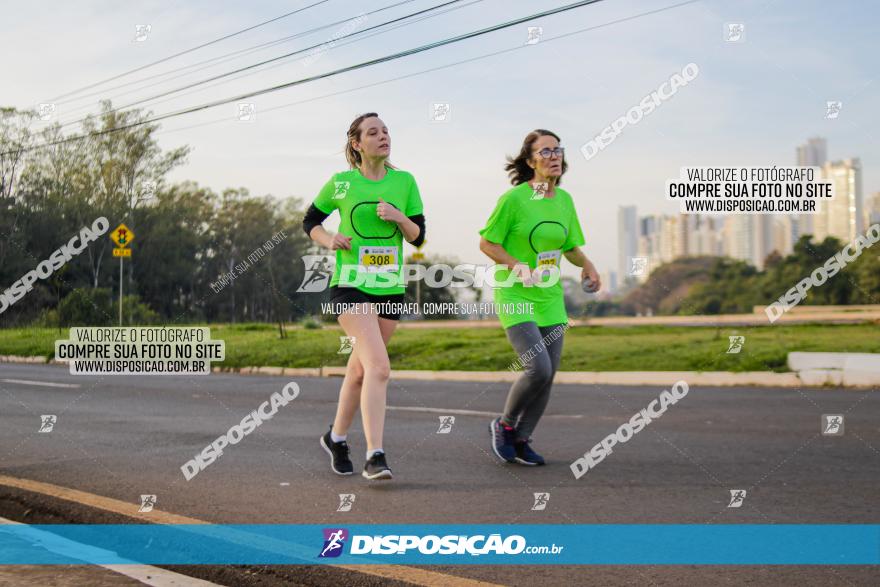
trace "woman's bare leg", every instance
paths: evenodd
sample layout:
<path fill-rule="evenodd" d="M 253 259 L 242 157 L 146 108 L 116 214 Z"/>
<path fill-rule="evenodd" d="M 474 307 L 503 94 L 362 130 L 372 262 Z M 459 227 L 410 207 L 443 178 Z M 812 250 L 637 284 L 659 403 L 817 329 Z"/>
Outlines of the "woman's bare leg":
<path fill-rule="evenodd" d="M 362 386 L 364 378 L 364 369 L 358 352 L 360 340 L 356 338 L 352 352 L 349 357 L 343 382 L 341 387 L 337 411 L 333 426 L 333 433 L 340 436 L 345 436 L 361 403 Z M 383 342 L 386 347 L 397 325 L 397 321 L 381 318 L 377 318 Z"/>
<path fill-rule="evenodd" d="M 395 322 L 379 318 L 374 313 L 344 313 L 339 318 L 339 322 L 348 336 L 355 337 L 353 356 L 357 352 L 356 357 L 350 358 L 346 376 L 340 396 L 340 404 L 337 411 L 338 424 L 347 431 L 358 405 L 355 383 L 360 382 L 360 403 L 368 451 L 382 447 L 384 426 L 387 385 L 390 374 L 390 365 L 387 353 L 385 334 L 389 338 L 393 331 L 393 324 L 380 326 L 380 322 Z"/>

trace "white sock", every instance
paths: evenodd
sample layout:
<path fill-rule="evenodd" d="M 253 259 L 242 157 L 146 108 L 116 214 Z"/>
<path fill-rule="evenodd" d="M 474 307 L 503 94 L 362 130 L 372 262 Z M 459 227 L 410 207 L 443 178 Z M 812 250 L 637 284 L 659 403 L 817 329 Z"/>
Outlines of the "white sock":
<path fill-rule="evenodd" d="M 332 429 L 331 431 L 331 440 L 335 443 L 342 442 L 346 440 L 347 439 L 347 435 L 338 435 L 332 432 Z"/>
<path fill-rule="evenodd" d="M 373 455 L 377 453 L 381 453 L 384 454 L 384 450 L 381 448 L 377 448 L 370 451 L 367 451 L 366 455 L 366 459 L 369 460 Z"/>

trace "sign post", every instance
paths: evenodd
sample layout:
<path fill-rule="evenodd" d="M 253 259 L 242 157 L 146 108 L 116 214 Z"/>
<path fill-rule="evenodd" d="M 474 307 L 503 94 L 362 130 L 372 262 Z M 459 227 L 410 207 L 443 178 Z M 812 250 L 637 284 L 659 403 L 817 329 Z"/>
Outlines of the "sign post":
<path fill-rule="evenodd" d="M 117 247 L 113 249 L 113 257 L 119 257 L 120 261 L 119 296 L 119 326 L 122 327 L 122 310 L 123 288 L 123 259 L 132 257 L 132 249 L 127 248 L 130 243 L 134 238 L 134 234 L 125 224 L 121 224 L 111 232 L 110 237 Z"/>
<path fill-rule="evenodd" d="M 421 316 L 420 285 L 422 279 L 416 280 L 416 301 L 417 313 Z M 422 261 L 425 256 L 421 251 L 421 246 L 412 254 L 412 259 L 415 261 Z M 423 241 L 422 246 L 425 246 Z"/>

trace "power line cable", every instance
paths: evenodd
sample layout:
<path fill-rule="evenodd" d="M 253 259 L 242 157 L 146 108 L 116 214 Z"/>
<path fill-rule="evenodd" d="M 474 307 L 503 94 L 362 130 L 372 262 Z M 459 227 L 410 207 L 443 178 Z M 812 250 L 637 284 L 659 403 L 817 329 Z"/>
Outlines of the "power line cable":
<path fill-rule="evenodd" d="M 529 45 L 517 45 L 517 46 L 488 53 L 384 80 L 293 102 L 272 107 L 260 111 L 263 113 L 271 112 L 360 90 L 378 86 L 472 62 L 520 50 L 527 50 Z M 542 37 L 540 43 L 545 44 L 617 24 L 656 14 L 702 1 L 703 0 L 688 0 L 676 4 L 640 13 L 551 37 Z M 170 129 L 155 133 L 159 136 L 231 121 L 229 116 L 187 126 Z"/>
<path fill-rule="evenodd" d="M 151 67 L 215 44 L 293 15 L 325 3 L 330 0 L 321 0 L 304 7 L 281 15 L 210 41 L 133 69 L 98 82 L 87 85 L 49 100 L 51 102 L 67 97 L 80 92 L 126 76 Z"/>
<path fill-rule="evenodd" d="M 398 7 L 405 4 L 411 3 L 418 0 L 403 0 L 394 4 L 345 19 L 340 20 L 291 35 L 242 49 L 195 63 L 127 82 L 113 87 L 100 90 L 75 98 L 53 102 L 57 105 L 70 103 L 110 92 L 137 84 L 143 83 L 176 73 L 197 68 L 203 65 L 207 66 L 190 72 L 200 71 L 226 61 L 270 47 L 277 45 L 354 20 L 360 16 L 368 16 Z M 183 76 L 176 76 L 163 81 L 169 81 Z M 90 108 L 90 104 L 75 109 Z"/>
<path fill-rule="evenodd" d="M 239 73 L 260 67 L 267 64 L 276 62 L 320 47 L 327 44 L 327 41 L 282 55 L 211 77 L 174 89 L 165 91 L 156 95 L 141 99 L 113 109 L 108 112 L 117 112 L 160 98 L 167 96 Z M 463 1 L 461 0 L 448 0 L 447 2 L 375 25 L 343 37 L 359 35 L 368 31 L 377 29 L 393 23 L 403 21 L 412 17 L 427 13 L 440 8 Z M 82 123 L 84 119 L 78 119 L 61 124 L 62 128 L 72 125 Z"/>
<path fill-rule="evenodd" d="M 435 14 L 425 15 L 410 22 L 400 23 L 385 30 L 380 30 L 364 36 L 349 40 L 327 50 L 329 50 L 354 44 L 375 36 L 385 34 L 394 30 L 415 24 L 422 21 L 454 11 L 469 7 L 484 0 L 472 0 L 466 4 L 459 6 L 448 8 Z M 150 106 L 152 107 L 161 104 L 177 100 L 183 97 L 195 94 L 235 81 L 273 69 L 288 65 L 287 63 L 278 63 L 260 71 L 245 73 L 228 80 L 218 82 L 189 92 L 185 92 L 177 96 L 168 98 L 154 102 Z M 66 122 L 61 125 L 67 124 Z"/>
<path fill-rule="evenodd" d="M 208 109 L 245 99 L 278 91 L 314 81 L 392 61 L 494 32 L 533 20 L 561 13 L 603 1 L 604 0 L 583 0 L 544 11 L 460 35 L 381 57 L 313 76 L 214 101 L 169 113 L 151 117 L 141 121 L 108 129 L 48 142 L 18 152 L 26 152 L 93 137 L 101 136 Z M 8 155 L 14 152 L 5 152 L 0 155 Z"/>

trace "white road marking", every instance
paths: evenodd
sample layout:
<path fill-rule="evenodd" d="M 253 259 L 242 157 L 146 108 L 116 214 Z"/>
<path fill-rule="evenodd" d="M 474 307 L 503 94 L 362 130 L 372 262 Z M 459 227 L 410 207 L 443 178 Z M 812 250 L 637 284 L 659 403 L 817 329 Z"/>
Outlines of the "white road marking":
<path fill-rule="evenodd" d="M 219 587 L 217 584 L 173 572 L 155 566 L 136 564 L 100 564 L 88 566 L 98 566 L 128 577 L 153 587 Z M 46 531 L 30 528 L 28 532 L 28 539 L 32 540 L 47 550 L 60 554 L 70 553 L 71 547 L 76 546 L 79 551 L 92 553 L 96 555 L 100 553 L 109 555 L 114 554 L 99 548 L 91 547 L 59 536 Z M 18 522 L 0 517 L 0 525 L 4 524 L 25 525 Z"/>
<path fill-rule="evenodd" d="M 52 382 L 48 382 L 14 379 L 0 379 L 0 382 L 12 383 L 16 384 L 38 386 L 68 388 L 77 388 L 81 387 L 80 384 L 56 383 Z"/>
<path fill-rule="evenodd" d="M 498 412 L 493 412 L 470 410 L 423 407 L 397 406 L 386 406 L 386 410 L 398 411 L 421 412 L 442 414 L 469 415 L 485 417 L 496 417 L 500 415 Z M 557 415 L 545 415 L 544 418 L 569 419 L 578 419 L 583 418 L 583 415 L 577 414 L 561 414 Z"/>
<path fill-rule="evenodd" d="M 208 524 L 208 532 L 212 531 L 209 522 L 194 518 L 153 509 L 149 514 L 135 513 L 131 503 L 39 481 L 10 477 L 0 473 L 0 484 L 109 511 L 145 522 L 164 524 L 184 524 L 194 527 L 187 530 L 199 534 L 205 534 L 195 527 Z M 423 568 L 392 564 L 370 564 L 368 565 L 332 565 L 337 568 L 356 573 L 427 587 L 501 587 L 501 585 L 493 583 L 446 574 Z M 307 561 L 315 558 L 314 550 L 264 536 L 236 530 L 228 530 L 224 532 L 225 540 L 234 540 L 245 546 L 265 548 L 267 551 L 297 556 Z"/>

